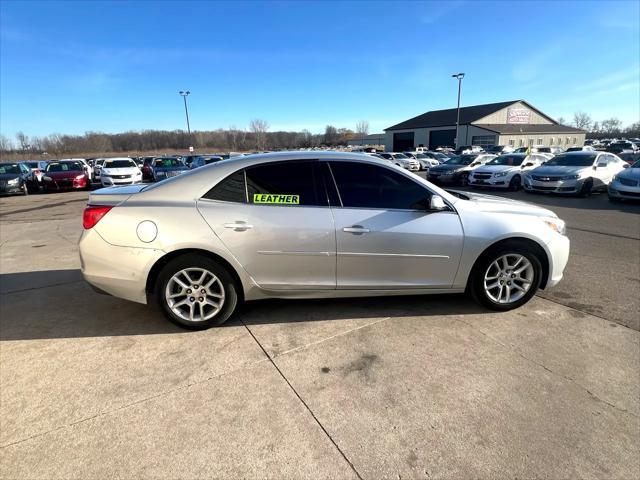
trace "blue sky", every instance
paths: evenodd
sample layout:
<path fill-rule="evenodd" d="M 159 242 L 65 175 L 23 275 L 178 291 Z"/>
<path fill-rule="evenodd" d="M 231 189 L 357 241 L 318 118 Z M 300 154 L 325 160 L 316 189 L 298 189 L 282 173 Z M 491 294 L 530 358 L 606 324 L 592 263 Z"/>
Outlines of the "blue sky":
<path fill-rule="evenodd" d="M 574 111 L 583 110 L 596 119 L 619 117 L 625 125 L 640 120 L 640 2 L 506 2 L 267 2 L 37 2 L 2 0 L 0 28 L 0 131 L 11 138 L 18 129 L 30 135 L 95 131 L 115 132 L 128 130 L 185 128 L 183 105 L 178 90 L 190 89 L 189 103 L 192 129 L 246 128 L 253 117 L 268 120 L 271 129 L 323 131 L 326 124 L 353 129 L 359 119 L 369 120 L 372 133 L 428 110 L 455 107 L 457 84 L 450 74 L 465 71 L 461 104 L 468 105 L 523 98 L 553 117 L 571 118 Z"/>

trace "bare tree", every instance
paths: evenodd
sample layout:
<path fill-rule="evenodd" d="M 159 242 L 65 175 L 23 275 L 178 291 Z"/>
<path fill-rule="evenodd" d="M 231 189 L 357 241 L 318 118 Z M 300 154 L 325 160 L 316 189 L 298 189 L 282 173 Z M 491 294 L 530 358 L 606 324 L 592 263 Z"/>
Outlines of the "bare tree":
<path fill-rule="evenodd" d="M 13 150 L 13 146 L 12 142 L 9 138 L 4 135 L 0 135 L 0 152 L 8 152 L 12 150 Z"/>
<path fill-rule="evenodd" d="M 265 150 L 266 140 L 266 133 L 269 128 L 269 124 L 265 120 L 257 119 L 253 119 L 250 123 L 250 130 L 254 133 L 256 145 L 257 150 Z"/>
<path fill-rule="evenodd" d="M 559 117 L 557 120 L 558 124 L 563 125 L 567 125 L 567 122 L 564 117 Z"/>
<path fill-rule="evenodd" d="M 337 144 L 340 138 L 340 136 L 335 126 L 327 125 L 325 129 L 324 137 L 322 142 L 328 146 L 333 146 Z"/>
<path fill-rule="evenodd" d="M 573 124 L 576 128 L 589 131 L 593 122 L 590 116 L 586 113 L 580 111 L 574 113 Z"/>
<path fill-rule="evenodd" d="M 620 133 L 622 123 L 619 119 L 615 118 L 612 118 L 601 121 L 601 132 L 608 135 Z"/>
<path fill-rule="evenodd" d="M 18 131 L 15 135 L 16 139 L 21 150 L 24 151 L 29 147 L 29 137 L 21 131 Z"/>
<path fill-rule="evenodd" d="M 369 134 L 369 122 L 365 120 L 361 120 L 356 123 L 356 129 L 357 137 L 359 138 L 363 138 Z"/>

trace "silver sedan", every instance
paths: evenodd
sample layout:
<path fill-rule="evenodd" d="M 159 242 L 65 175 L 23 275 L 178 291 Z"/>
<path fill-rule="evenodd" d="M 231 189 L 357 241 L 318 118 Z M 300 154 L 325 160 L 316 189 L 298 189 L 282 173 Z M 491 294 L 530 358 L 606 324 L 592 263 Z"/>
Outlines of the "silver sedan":
<path fill-rule="evenodd" d="M 552 211 L 527 204 L 479 194 L 449 193 L 395 165 L 365 155 L 330 152 L 287 152 L 246 156 L 212 164 L 155 184 L 109 188 L 93 191 L 83 217 L 84 231 L 79 242 L 83 276 L 96 290 L 139 303 L 158 302 L 168 319 L 186 328 L 199 329 L 221 324 L 231 316 L 240 301 L 267 298 L 316 298 L 468 292 L 483 305 L 493 310 L 509 310 L 525 304 L 539 288 L 550 288 L 560 281 L 570 252 L 564 224 Z"/>

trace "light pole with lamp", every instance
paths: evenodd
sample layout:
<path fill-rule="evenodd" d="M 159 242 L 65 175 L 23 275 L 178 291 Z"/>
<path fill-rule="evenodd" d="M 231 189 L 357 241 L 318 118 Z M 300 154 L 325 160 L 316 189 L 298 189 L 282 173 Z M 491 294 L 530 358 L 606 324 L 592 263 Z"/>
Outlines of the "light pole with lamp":
<path fill-rule="evenodd" d="M 188 131 L 189 141 L 191 144 L 191 138 L 190 125 L 188 112 L 187 101 L 187 96 L 190 95 L 190 91 L 186 90 L 188 91 L 180 91 L 179 94 L 183 97 L 186 117 Z M 193 147 L 191 145 L 188 149 L 192 152 L 193 151 Z"/>
<path fill-rule="evenodd" d="M 455 148 L 458 149 L 459 145 L 459 131 L 460 109 L 461 83 L 465 75 L 464 73 L 459 73 L 451 75 L 453 78 L 457 78 L 459 83 L 458 88 L 457 111 L 456 129 Z"/>

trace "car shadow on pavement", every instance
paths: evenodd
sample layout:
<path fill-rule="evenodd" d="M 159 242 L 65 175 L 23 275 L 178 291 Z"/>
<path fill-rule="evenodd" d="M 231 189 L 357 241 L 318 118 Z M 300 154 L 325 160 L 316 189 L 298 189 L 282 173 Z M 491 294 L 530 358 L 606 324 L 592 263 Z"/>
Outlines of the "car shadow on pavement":
<path fill-rule="evenodd" d="M 79 269 L 0 274 L 0 341 L 168 334 L 184 334 L 189 332 L 170 323 L 155 305 L 144 305 L 96 293 L 83 281 Z M 248 302 L 240 307 L 239 313 L 230 319 L 224 326 L 280 324 L 334 320 L 445 315 L 492 314 L 461 294 L 448 295 L 433 295 L 297 300 L 286 300 L 274 299 Z"/>

